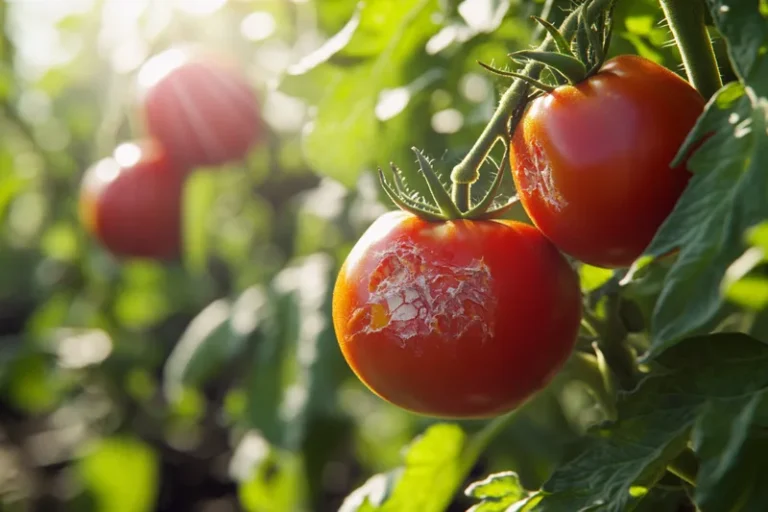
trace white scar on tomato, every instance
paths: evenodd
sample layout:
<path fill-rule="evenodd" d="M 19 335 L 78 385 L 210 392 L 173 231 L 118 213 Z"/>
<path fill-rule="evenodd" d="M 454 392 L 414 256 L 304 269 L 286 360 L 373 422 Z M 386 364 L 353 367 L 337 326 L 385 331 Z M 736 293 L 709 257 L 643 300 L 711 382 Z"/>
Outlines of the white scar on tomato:
<path fill-rule="evenodd" d="M 529 194 L 536 191 L 542 200 L 557 211 L 561 211 L 567 204 L 567 203 L 557 189 L 549 160 L 544 156 L 542 147 L 538 142 L 532 141 L 532 151 L 530 151 L 528 157 L 523 163 L 523 178 L 524 182 L 523 191 Z"/>
<path fill-rule="evenodd" d="M 379 261 L 368 282 L 369 298 L 367 304 L 354 312 L 351 321 L 360 326 L 356 334 L 379 332 L 385 330 L 394 335 L 403 348 L 409 341 L 435 333 L 445 335 L 447 339 L 457 339 L 466 335 L 475 336 L 481 344 L 494 334 L 497 300 L 492 291 L 492 277 L 489 269 L 482 259 L 477 259 L 465 266 L 454 266 L 424 254 L 415 246 L 399 241 L 392 247 L 376 255 Z M 411 347 L 418 351 L 418 343 Z"/>

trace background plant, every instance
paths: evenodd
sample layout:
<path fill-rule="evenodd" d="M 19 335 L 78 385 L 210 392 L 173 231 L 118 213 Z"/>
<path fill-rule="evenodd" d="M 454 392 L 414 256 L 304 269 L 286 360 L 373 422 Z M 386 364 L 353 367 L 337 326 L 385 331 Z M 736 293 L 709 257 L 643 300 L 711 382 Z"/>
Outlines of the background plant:
<path fill-rule="evenodd" d="M 705 92 L 712 98 L 691 137 L 709 136 L 689 162 L 695 178 L 642 260 L 626 273 L 579 267 L 590 320 L 577 352 L 553 384 L 506 421 L 446 423 L 407 414 L 373 396 L 353 377 L 339 355 L 330 321 L 330 293 L 337 268 L 356 239 L 377 215 L 392 207 L 376 182 L 375 169 L 392 161 L 415 169 L 412 145 L 437 158 L 434 166 L 446 177 L 477 140 L 510 82 L 487 72 L 476 61 L 514 71 L 508 53 L 534 46 L 546 33 L 528 17 L 540 14 L 559 26 L 572 2 L 407 0 L 289 2 L 273 0 L 187 1 L 57 1 L 0 3 L 0 363 L 0 492 L 4 509 L 141 510 L 369 510 L 503 510 L 515 503 L 524 510 L 766 510 L 766 385 L 767 226 L 768 6 L 765 1 L 708 0 L 679 19 L 677 37 L 693 45 L 685 64 L 702 70 L 702 47 L 685 27 L 711 38 L 724 86 Z M 241 164 L 191 175 L 184 191 L 185 252 L 181 262 L 116 261 L 86 236 L 77 219 L 77 190 L 83 170 L 141 129 L 134 106 L 133 75 L 146 57 L 179 41 L 192 41 L 237 56 L 263 101 L 270 141 Z M 617 0 L 609 56 L 634 52 L 685 75 L 682 57 L 656 0 Z M 640 376 L 623 370 L 616 354 L 643 355 Z M 505 216 L 526 220 L 517 205 Z M 678 246 L 678 257 L 660 259 Z M 501 192 L 513 195 L 509 179 Z"/>

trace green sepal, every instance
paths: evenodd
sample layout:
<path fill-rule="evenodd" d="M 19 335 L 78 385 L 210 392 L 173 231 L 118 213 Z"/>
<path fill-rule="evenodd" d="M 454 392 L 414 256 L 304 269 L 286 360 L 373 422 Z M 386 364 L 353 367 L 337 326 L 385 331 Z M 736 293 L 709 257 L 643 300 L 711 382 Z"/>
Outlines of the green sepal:
<path fill-rule="evenodd" d="M 558 28 L 546 20 L 537 16 L 532 16 L 532 18 L 542 26 L 550 35 L 553 39 L 559 53 L 573 57 L 575 57 L 571 49 L 570 42 L 566 40 Z"/>
<path fill-rule="evenodd" d="M 489 220 L 499 218 L 519 202 L 519 197 L 515 195 L 507 201 L 504 205 L 488 210 L 482 214 L 473 218 L 480 220 Z"/>
<path fill-rule="evenodd" d="M 613 13 L 615 5 L 615 2 L 611 2 L 609 9 L 604 14 L 605 18 L 603 24 L 602 45 L 600 58 L 596 65 L 596 69 L 601 68 L 608 53 L 613 31 Z"/>
<path fill-rule="evenodd" d="M 451 198 L 450 194 L 446 191 L 430 163 L 420 150 L 415 147 L 410 148 L 416 155 L 420 169 L 425 178 L 429 189 L 437 205 L 445 219 L 457 219 L 463 217 L 461 212 Z"/>
<path fill-rule="evenodd" d="M 590 62 L 590 57 L 589 53 L 590 45 L 589 27 L 587 23 L 584 11 L 582 10 L 579 14 L 577 20 L 576 43 L 579 60 L 586 65 L 586 64 Z"/>
<path fill-rule="evenodd" d="M 551 92 L 556 88 L 523 74 L 514 72 L 504 71 L 494 68 L 479 61 L 477 61 L 479 65 L 497 75 L 509 78 L 518 79 L 523 80 L 531 86 L 545 92 Z"/>
<path fill-rule="evenodd" d="M 587 69 L 584 63 L 574 57 L 558 53 L 534 50 L 525 50 L 508 54 L 513 59 L 518 60 L 522 59 L 540 63 L 556 71 L 566 78 L 572 85 L 585 79 L 587 75 Z"/>
<path fill-rule="evenodd" d="M 392 202 L 401 209 L 425 219 L 426 220 L 435 222 L 444 220 L 441 216 L 439 212 L 435 212 L 431 211 L 426 203 L 421 203 L 405 196 L 399 194 L 385 178 L 383 170 L 378 168 L 379 179 L 383 189 Z"/>

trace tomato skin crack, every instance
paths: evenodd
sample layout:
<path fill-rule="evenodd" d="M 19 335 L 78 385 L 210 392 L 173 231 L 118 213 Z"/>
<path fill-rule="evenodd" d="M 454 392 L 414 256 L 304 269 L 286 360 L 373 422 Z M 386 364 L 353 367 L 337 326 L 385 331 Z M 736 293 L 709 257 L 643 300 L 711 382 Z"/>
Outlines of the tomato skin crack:
<path fill-rule="evenodd" d="M 357 309 L 349 322 L 354 326 L 352 338 L 359 334 L 367 334 L 385 331 L 393 336 L 403 348 L 413 344 L 408 341 L 436 333 L 453 333 L 449 338 L 455 340 L 469 334 L 484 342 L 493 336 L 497 301 L 492 289 L 492 278 L 489 267 L 481 260 L 474 260 L 467 266 L 456 266 L 444 261 L 430 261 L 417 248 L 400 241 L 391 248 L 379 252 L 376 256 L 379 261 L 368 282 L 369 297 L 366 305 Z"/>
<path fill-rule="evenodd" d="M 556 186 L 554 179 L 552 167 L 539 142 L 537 141 L 531 141 L 531 149 L 522 161 L 522 172 L 520 178 L 522 191 L 531 195 L 535 194 L 555 211 L 559 212 L 563 210 L 568 204 Z"/>

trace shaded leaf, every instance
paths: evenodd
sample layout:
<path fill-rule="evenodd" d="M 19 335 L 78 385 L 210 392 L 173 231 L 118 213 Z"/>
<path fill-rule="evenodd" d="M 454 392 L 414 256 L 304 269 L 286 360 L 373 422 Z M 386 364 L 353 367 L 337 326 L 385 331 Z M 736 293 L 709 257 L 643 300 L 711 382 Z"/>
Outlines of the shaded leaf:
<path fill-rule="evenodd" d="M 730 460 L 733 454 L 741 452 L 746 438 L 745 432 L 751 424 L 751 407 L 756 403 L 761 403 L 768 387 L 768 373 L 763 370 L 768 363 L 768 346 L 743 334 L 717 334 L 691 339 L 670 349 L 657 359 L 657 369 L 631 393 L 623 394 L 618 404 L 618 421 L 596 430 L 591 447 L 557 469 L 539 493 L 528 500 L 523 510 L 552 511 L 600 510 L 621 512 L 633 509 L 663 474 L 667 464 L 685 448 L 691 428 L 709 441 L 698 444 L 704 480 L 708 478 L 708 468 L 720 467 L 718 461 Z M 730 414 L 740 402 L 746 405 L 735 419 Z M 720 421 L 711 426 L 707 421 L 713 415 L 720 417 Z"/>
<path fill-rule="evenodd" d="M 727 42 L 728 53 L 736 71 L 741 80 L 753 87 L 760 96 L 768 96 L 768 17 L 765 12 L 760 10 L 758 0 L 749 1 L 737 0 L 707 0 L 714 23 Z"/>
<path fill-rule="evenodd" d="M 686 335 L 702 332 L 723 307 L 720 285 L 727 268 L 743 250 L 741 241 L 745 231 L 768 216 L 768 175 L 763 171 L 768 165 L 768 132 L 765 127 L 768 116 L 768 101 L 756 98 L 749 89 L 736 83 L 723 88 L 710 101 L 678 155 L 684 155 L 694 143 L 706 135 L 710 135 L 690 158 L 688 165 L 695 173 L 689 185 L 671 214 L 663 224 L 646 252 L 659 258 L 680 246 L 680 255 L 666 277 L 664 287 L 655 306 L 651 328 L 653 343 L 647 357 L 654 357 Z"/>
<path fill-rule="evenodd" d="M 166 395 L 172 400 L 178 399 L 185 388 L 201 386 L 223 369 L 224 365 L 242 352 L 248 339 L 268 314 L 268 300 L 264 291 L 258 287 L 252 287 L 243 292 L 234 303 L 226 299 L 219 299 L 210 304 L 195 317 L 184 332 L 168 358 L 164 370 L 164 383 Z"/>
<path fill-rule="evenodd" d="M 403 0 L 375 0 L 363 4 L 344 28 L 317 51 L 292 68 L 291 74 L 282 81 L 281 90 L 289 94 L 299 94 L 316 106 L 316 114 L 304 132 L 303 149 L 309 164 L 318 171 L 352 187 L 360 174 L 378 155 L 372 150 L 378 142 L 380 127 L 375 115 L 380 93 L 386 89 L 404 85 L 408 63 L 414 55 L 423 52 L 424 43 L 438 28 L 433 17 L 440 11 L 436 0 L 421 0 L 415 3 Z"/>
<path fill-rule="evenodd" d="M 721 402 L 717 404 L 707 404 L 696 422 L 692 435 L 693 448 L 703 460 L 699 470 L 694 499 L 703 512 L 732 509 L 734 503 L 742 504 L 741 510 L 768 510 L 768 493 L 764 488 L 768 478 L 756 476 L 768 472 L 768 461 L 763 457 L 755 457 L 750 454 L 758 446 L 768 447 L 768 438 L 765 433 L 755 435 L 751 430 L 759 405 L 768 403 L 768 392 L 764 391 L 758 393 Z M 753 484 L 763 482 L 758 486 Z"/>

